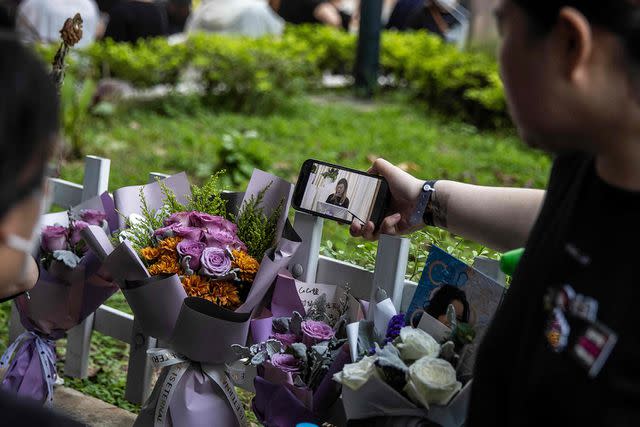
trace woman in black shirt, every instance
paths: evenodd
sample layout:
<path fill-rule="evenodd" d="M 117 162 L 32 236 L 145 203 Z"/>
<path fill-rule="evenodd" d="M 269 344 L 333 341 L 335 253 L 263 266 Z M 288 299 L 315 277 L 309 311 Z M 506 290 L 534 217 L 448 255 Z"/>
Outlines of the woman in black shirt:
<path fill-rule="evenodd" d="M 640 292 L 636 253 L 621 249 L 640 240 L 640 77 L 640 2 L 627 0 L 597 1 L 593 0 L 551 1 L 501 0 L 496 15 L 501 36 L 500 63 L 509 109 L 525 143 L 556 155 L 547 191 L 482 187 L 442 180 L 435 183 L 435 191 L 428 197 L 421 197 L 431 187 L 383 160 L 376 161 L 371 171 L 387 177 L 392 194 L 392 210 L 379 229 L 386 234 L 408 233 L 425 225 L 412 222 L 414 212 L 424 210 L 423 221 L 502 251 L 527 246 L 507 294 L 478 350 L 468 421 L 468 426 L 514 426 L 587 425 L 638 426 L 640 418 L 640 333 L 635 323 Z M 352 223 L 351 233 L 371 239 L 377 238 L 372 224 Z M 419 201 L 428 200 L 426 210 Z"/>
<path fill-rule="evenodd" d="M 348 210 L 349 204 L 349 200 L 347 196 L 348 188 L 348 182 L 345 178 L 341 178 L 338 182 L 336 186 L 335 193 L 332 194 L 327 198 L 326 203 L 342 207 Z"/>

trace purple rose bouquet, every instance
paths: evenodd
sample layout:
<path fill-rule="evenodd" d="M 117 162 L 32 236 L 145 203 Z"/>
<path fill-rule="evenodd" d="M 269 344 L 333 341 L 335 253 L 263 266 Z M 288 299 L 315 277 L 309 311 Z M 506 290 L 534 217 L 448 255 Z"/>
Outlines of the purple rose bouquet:
<path fill-rule="evenodd" d="M 201 186 L 191 185 L 183 173 L 143 186 L 122 188 L 114 192 L 115 204 L 121 216 L 124 229 L 118 236 L 120 242 L 114 247 L 111 240 L 98 228 L 90 226 L 84 231 L 92 248 L 103 256 L 105 268 L 119 284 L 144 334 L 160 339 L 169 348 L 157 350 L 159 359 L 176 361 L 162 364 L 162 372 L 149 399 L 142 408 L 136 425 L 199 425 L 203 419 L 215 420 L 216 425 L 244 425 L 244 410 L 233 403 L 238 401 L 230 378 L 225 371 L 225 363 L 233 357 L 231 344 L 246 344 L 252 312 L 262 304 L 279 270 L 287 266 L 301 241 L 286 221 L 292 186 L 278 177 L 256 170 L 244 194 L 223 192 L 218 186 L 215 175 Z M 295 364 L 284 358 L 278 362 L 295 370 Z M 170 386 L 174 391 L 169 397 L 164 391 Z"/>
<path fill-rule="evenodd" d="M 311 306 L 304 317 L 295 310 L 291 317 L 273 318 L 271 322 L 271 336 L 265 341 L 249 347 L 234 345 L 233 347 L 241 361 L 258 367 L 258 375 L 255 379 L 256 394 L 251 406 L 261 423 L 267 426 L 290 426 L 300 422 L 313 420 L 320 423 L 329 419 L 332 407 L 337 400 L 340 391 L 339 386 L 330 378 L 349 361 L 350 354 L 342 322 L 338 320 L 331 322 L 327 313 L 334 304 L 327 303 L 325 295 L 321 295 Z M 338 318 L 344 319 L 348 309 L 348 292 L 344 297 Z"/>
<path fill-rule="evenodd" d="M 63 337 L 68 330 L 80 323 L 91 314 L 119 288 L 100 272 L 101 264 L 82 239 L 81 232 L 91 225 L 110 230 L 117 228 L 117 216 L 112 198 L 106 193 L 101 196 L 83 203 L 67 212 L 47 214 L 41 218 L 42 229 L 38 257 L 40 276 L 35 286 L 28 294 L 17 297 L 15 301 L 22 325 L 27 330 L 9 346 L 0 360 L 0 367 L 6 368 L 1 383 L 2 389 L 48 404 L 52 399 L 52 386 L 56 378 L 56 362 L 55 341 Z"/>

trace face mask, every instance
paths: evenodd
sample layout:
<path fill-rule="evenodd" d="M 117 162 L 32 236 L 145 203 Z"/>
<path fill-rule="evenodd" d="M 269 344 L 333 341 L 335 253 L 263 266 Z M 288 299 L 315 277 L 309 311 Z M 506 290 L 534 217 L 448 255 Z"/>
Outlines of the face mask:
<path fill-rule="evenodd" d="M 39 243 L 39 236 L 35 227 L 29 239 L 27 239 L 15 234 L 8 234 L 4 240 L 4 244 L 8 247 L 24 254 L 23 261 L 19 277 L 16 281 L 18 283 L 22 283 L 27 280 L 29 267 L 32 257 L 36 255 Z M 41 190 L 38 190 L 31 196 L 39 198 L 40 202 L 39 214 L 42 215 L 50 202 L 50 198 L 48 194 L 44 196 Z M 13 299 L 26 292 L 20 292 L 22 293 L 0 299 L 0 303 Z"/>

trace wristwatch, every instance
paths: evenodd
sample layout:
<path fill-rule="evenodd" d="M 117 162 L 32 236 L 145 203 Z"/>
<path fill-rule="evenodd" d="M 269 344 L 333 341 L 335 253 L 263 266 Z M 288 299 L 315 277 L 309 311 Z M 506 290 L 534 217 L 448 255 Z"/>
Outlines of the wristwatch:
<path fill-rule="evenodd" d="M 429 180 L 424 182 L 419 196 L 417 202 L 414 214 L 411 218 L 411 225 L 416 226 L 421 222 L 429 226 L 434 226 L 433 212 L 429 208 L 429 204 L 433 195 L 435 192 L 435 188 L 436 180 Z"/>

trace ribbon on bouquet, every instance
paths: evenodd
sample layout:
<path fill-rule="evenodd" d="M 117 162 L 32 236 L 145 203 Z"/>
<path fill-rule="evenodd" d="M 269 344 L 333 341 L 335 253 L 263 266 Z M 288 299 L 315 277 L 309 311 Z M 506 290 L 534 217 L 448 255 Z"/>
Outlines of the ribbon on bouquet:
<path fill-rule="evenodd" d="M 150 356 L 153 363 L 156 368 L 168 368 L 169 370 L 163 381 L 156 406 L 154 420 L 154 427 L 163 427 L 167 425 L 169 407 L 176 390 L 177 386 L 189 368 L 200 369 L 204 375 L 211 379 L 214 383 L 218 385 L 226 397 L 234 413 L 240 427 L 248 427 L 248 423 L 245 415 L 243 406 L 225 369 L 224 365 L 207 365 L 194 362 L 183 356 L 169 349 L 152 349 L 147 352 Z"/>
<path fill-rule="evenodd" d="M 3 388 L 5 383 L 17 380 L 11 377 L 12 371 L 21 369 L 25 370 L 29 369 L 33 359 L 33 355 L 29 355 L 29 348 L 31 343 L 33 343 L 33 349 L 37 354 L 42 375 L 43 380 L 46 385 L 47 393 L 44 399 L 46 406 L 50 406 L 53 401 L 53 386 L 57 378 L 55 363 L 56 363 L 55 344 L 53 340 L 46 339 L 31 331 L 27 331 L 20 335 L 7 349 L 0 359 L 0 367 L 8 369 L 3 376 Z M 26 384 L 25 386 L 29 388 L 38 387 L 38 384 Z M 25 375 L 18 375 L 19 380 L 24 380 Z M 28 366 L 24 366 L 25 362 Z"/>

